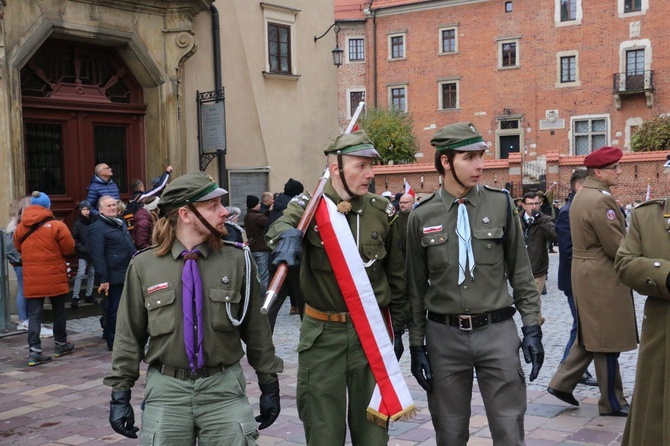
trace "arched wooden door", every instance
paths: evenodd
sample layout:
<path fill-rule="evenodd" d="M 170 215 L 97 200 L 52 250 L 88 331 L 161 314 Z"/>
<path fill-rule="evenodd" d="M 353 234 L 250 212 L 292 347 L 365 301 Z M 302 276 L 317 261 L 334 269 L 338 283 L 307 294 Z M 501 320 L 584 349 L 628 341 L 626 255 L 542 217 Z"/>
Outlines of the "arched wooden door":
<path fill-rule="evenodd" d="M 72 223 L 76 215 L 75 209 L 79 201 L 85 198 L 96 164 L 105 162 L 113 168 L 114 178 L 124 198 L 128 198 L 130 181 L 135 178 L 143 178 L 145 170 L 144 135 L 143 119 L 145 111 L 141 87 L 112 48 L 85 45 L 75 42 L 53 40 L 45 43 L 21 71 L 23 109 L 25 176 L 26 194 L 38 189 L 51 196 L 52 208 L 57 217 Z"/>

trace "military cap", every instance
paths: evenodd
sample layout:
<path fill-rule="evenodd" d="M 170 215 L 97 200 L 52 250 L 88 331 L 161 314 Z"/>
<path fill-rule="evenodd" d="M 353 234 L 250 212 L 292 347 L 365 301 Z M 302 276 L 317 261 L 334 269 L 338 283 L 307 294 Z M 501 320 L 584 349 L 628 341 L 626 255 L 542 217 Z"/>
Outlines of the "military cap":
<path fill-rule="evenodd" d="M 228 192 L 219 187 L 210 176 L 200 171 L 183 175 L 179 177 L 166 186 L 158 204 L 161 210 L 180 207 L 194 202 L 205 201 L 222 196 Z"/>
<path fill-rule="evenodd" d="M 584 160 L 584 165 L 588 168 L 601 168 L 614 163 L 620 160 L 622 156 L 622 152 L 621 149 L 614 147 L 604 146 L 586 156 Z"/>
<path fill-rule="evenodd" d="M 363 130 L 359 130 L 348 134 L 341 134 L 334 138 L 324 150 L 324 154 L 327 155 L 334 154 L 349 155 L 372 158 L 380 158 L 379 154 L 374 147 L 372 142 Z"/>
<path fill-rule="evenodd" d="M 434 136 L 431 140 L 431 144 L 435 147 L 437 151 L 451 150 L 462 151 L 481 151 L 487 149 L 488 145 L 484 143 L 481 135 L 473 124 L 468 122 L 460 122 L 445 126 L 436 132 Z"/>

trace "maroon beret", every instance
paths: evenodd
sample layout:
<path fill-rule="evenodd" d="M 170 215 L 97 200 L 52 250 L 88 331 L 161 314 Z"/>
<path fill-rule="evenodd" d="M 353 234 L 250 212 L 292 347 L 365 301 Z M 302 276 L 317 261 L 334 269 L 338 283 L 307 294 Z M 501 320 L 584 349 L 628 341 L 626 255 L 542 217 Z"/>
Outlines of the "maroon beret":
<path fill-rule="evenodd" d="M 588 168 L 600 168 L 614 163 L 620 160 L 622 156 L 622 152 L 621 149 L 614 147 L 604 146 L 586 156 L 584 160 L 584 165 Z"/>

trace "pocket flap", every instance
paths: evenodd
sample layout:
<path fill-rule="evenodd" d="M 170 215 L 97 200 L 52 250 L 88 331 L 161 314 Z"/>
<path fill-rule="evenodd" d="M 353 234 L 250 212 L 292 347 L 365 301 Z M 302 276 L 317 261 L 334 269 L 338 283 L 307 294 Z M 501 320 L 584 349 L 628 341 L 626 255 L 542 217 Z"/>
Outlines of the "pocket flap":
<path fill-rule="evenodd" d="M 167 289 L 169 290 L 164 290 L 150 294 L 145 300 L 145 308 L 149 311 L 155 310 L 172 304 L 176 298 L 176 293 L 174 289 Z"/>
<path fill-rule="evenodd" d="M 446 231 L 444 232 L 440 232 L 423 235 L 421 239 L 421 247 L 425 247 L 444 244 L 448 239 L 448 235 Z"/>
<path fill-rule="evenodd" d="M 363 247 L 363 252 L 366 257 L 371 260 L 374 259 L 378 259 L 380 260 L 386 258 L 386 250 L 384 244 L 364 244 Z"/>
<path fill-rule="evenodd" d="M 504 232 L 502 227 L 492 227 L 490 228 L 486 228 L 474 229 L 472 230 L 473 236 L 477 239 L 483 240 L 490 239 L 502 239 Z"/>
<path fill-rule="evenodd" d="M 297 353 L 308 349 L 314 344 L 314 342 L 323 331 L 323 323 L 317 323 L 313 328 L 305 333 L 300 339 L 299 344 L 297 348 Z"/>
<path fill-rule="evenodd" d="M 241 293 L 239 290 L 229 289 L 215 289 L 209 289 L 209 297 L 212 301 L 222 303 L 239 303 L 241 300 Z"/>

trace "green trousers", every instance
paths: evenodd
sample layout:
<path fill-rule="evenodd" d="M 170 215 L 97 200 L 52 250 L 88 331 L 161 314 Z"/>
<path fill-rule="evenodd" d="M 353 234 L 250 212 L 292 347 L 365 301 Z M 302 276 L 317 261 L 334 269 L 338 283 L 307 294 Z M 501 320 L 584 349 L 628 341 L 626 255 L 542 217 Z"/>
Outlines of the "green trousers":
<path fill-rule="evenodd" d="M 389 438 L 385 429 L 367 420 L 367 409 L 376 383 L 356 332 L 351 322 L 347 323 L 322 322 L 305 315 L 302 323 L 298 349 L 299 357 L 297 392 L 298 413 L 304 425 L 307 444 L 311 446 L 342 446 L 345 442 L 347 421 L 349 426 L 352 444 L 356 446 L 386 446 Z"/>
<path fill-rule="evenodd" d="M 238 362 L 222 373 L 192 381 L 179 379 L 162 375 L 153 367 L 149 367 L 146 380 L 145 407 L 143 412 L 140 438 L 142 446 L 187 446 L 194 445 L 197 437 L 198 446 L 254 446 L 259 435 L 253 412 L 245 393 L 246 381 L 241 367 Z"/>

